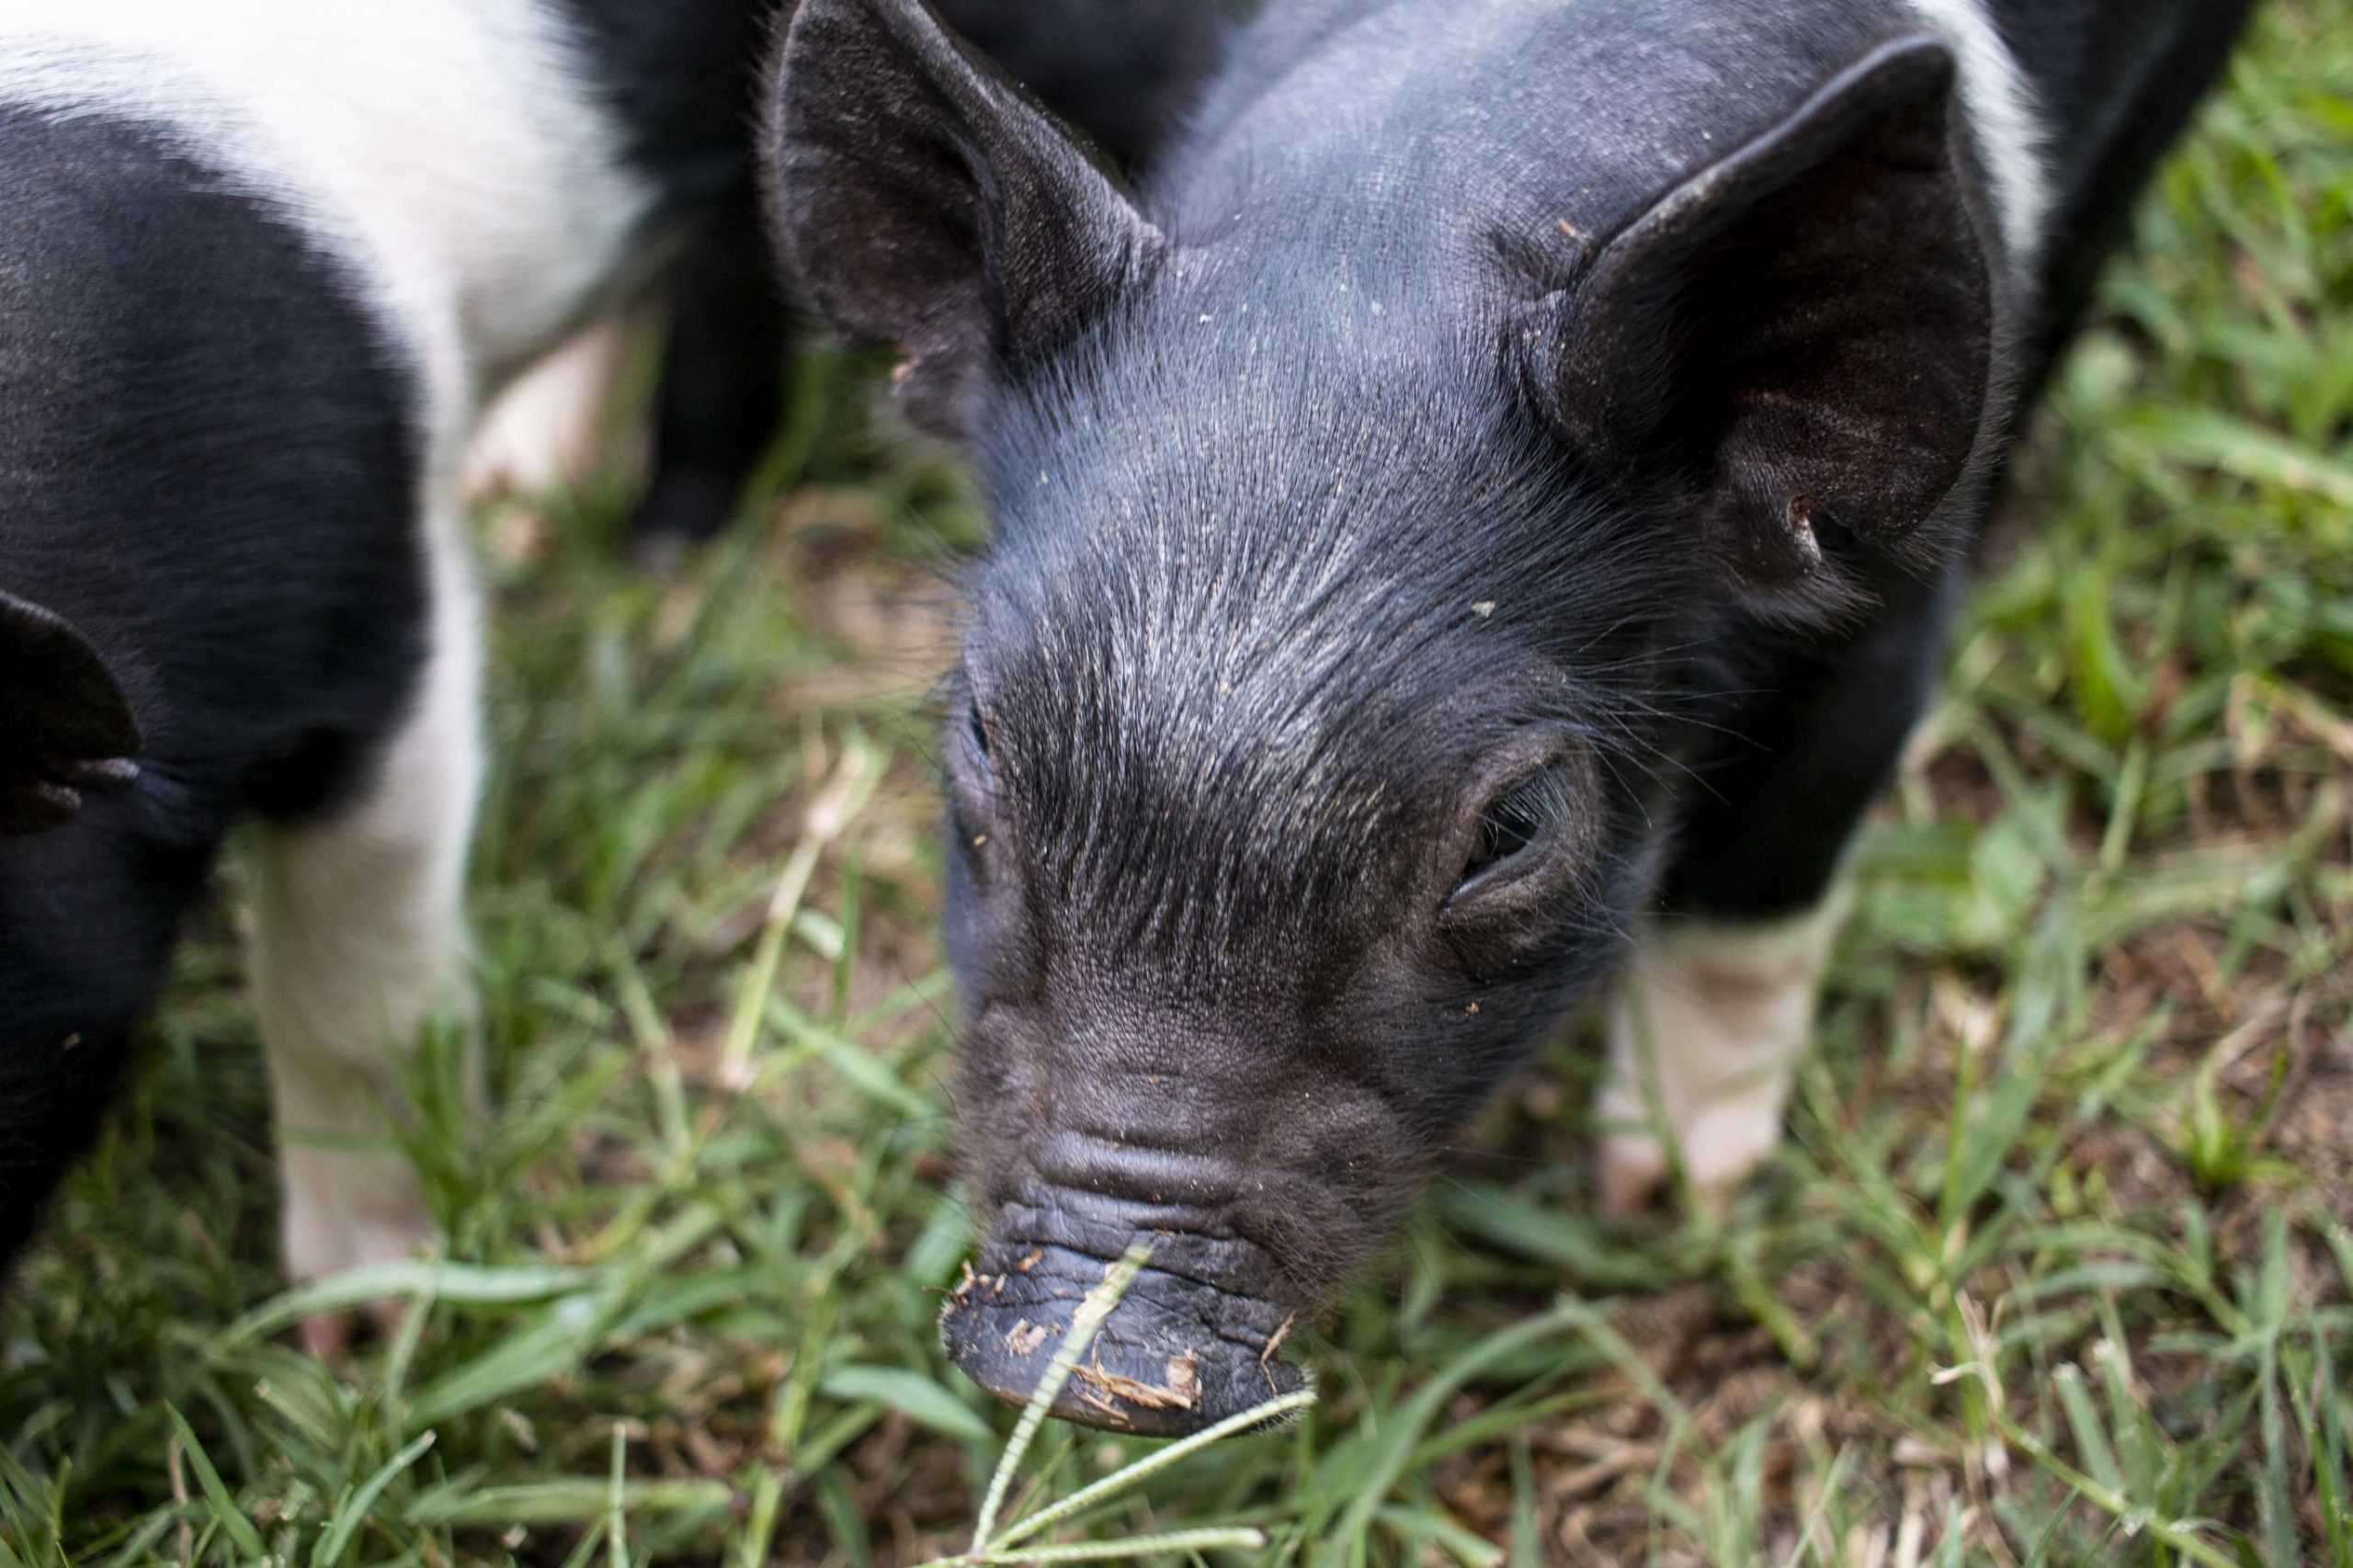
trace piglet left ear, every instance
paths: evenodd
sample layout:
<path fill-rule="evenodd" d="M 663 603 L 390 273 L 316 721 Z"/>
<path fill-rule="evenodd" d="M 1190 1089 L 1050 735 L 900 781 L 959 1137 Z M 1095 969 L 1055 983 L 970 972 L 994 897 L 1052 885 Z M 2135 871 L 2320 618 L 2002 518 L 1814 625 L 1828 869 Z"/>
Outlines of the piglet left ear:
<path fill-rule="evenodd" d="M 121 788 L 137 778 L 141 734 L 131 710 L 107 664 L 75 627 L 47 608 L 0 589 L 0 835 L 36 833 L 61 825 L 75 817 L 88 790 Z"/>
<path fill-rule="evenodd" d="M 1842 72 L 1779 123 L 1680 185 L 1601 248 L 1581 278 L 1533 304 L 1515 335 L 1535 392 L 1580 450 L 1613 477 L 1693 507 L 1707 547 L 1746 588 L 1802 591 L 1822 573 L 1824 544 L 1852 541 L 1911 565 L 1934 560 L 1945 546 L 1931 520 L 1965 473 L 1993 398 L 1995 303 L 1991 258 L 1963 186 L 1952 108 L 1953 58 L 1940 40 L 1923 36 L 1889 42 Z"/>
<path fill-rule="evenodd" d="M 999 70 L 950 38 L 925 0 L 798 0 L 775 74 L 765 192 L 781 256 L 803 295 L 836 329 L 858 340 L 898 344 L 908 355 L 897 381 L 903 404 L 917 423 L 953 439 L 971 435 L 979 389 L 994 375 L 1020 373 L 1051 358 L 1155 270 L 1167 244 L 1052 119 Z"/>

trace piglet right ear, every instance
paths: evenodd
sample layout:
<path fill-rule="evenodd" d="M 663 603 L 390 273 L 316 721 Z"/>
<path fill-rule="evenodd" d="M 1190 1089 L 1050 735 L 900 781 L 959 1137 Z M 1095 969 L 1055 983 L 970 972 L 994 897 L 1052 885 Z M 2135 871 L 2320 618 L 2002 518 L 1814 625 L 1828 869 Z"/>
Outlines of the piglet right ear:
<path fill-rule="evenodd" d="M 62 824 L 78 813 L 87 790 L 122 787 L 136 778 L 141 735 L 127 701 L 100 655 L 75 628 L 53 612 L 0 589 L 0 835 L 40 832 Z"/>
<path fill-rule="evenodd" d="M 836 329 L 856 339 L 901 345 L 908 358 L 896 381 L 906 410 L 918 424 L 951 438 L 970 436 L 976 395 L 993 374 L 1017 373 L 1054 355 L 1154 268 L 1166 243 L 1050 116 L 1000 72 L 956 42 L 921 0 L 801 0 L 790 24 L 773 83 L 766 194 L 780 254 L 804 295 Z"/>
<path fill-rule="evenodd" d="M 1758 603 L 1817 608 L 1837 603 L 1845 588 L 1837 562 L 1878 561 L 1922 574 L 1942 564 L 1959 545 L 1948 498 L 1963 485 L 1997 406 L 1998 256 L 1972 197 L 1952 98 L 1957 63 L 1942 40 L 1927 34 L 1893 39 L 1842 70 L 1780 118 L 1688 178 L 1598 249 L 1576 282 L 1539 301 L 1520 321 L 1530 385 L 1589 461 L 1654 494 L 1679 491 L 1696 548 L 1713 556 Z"/>

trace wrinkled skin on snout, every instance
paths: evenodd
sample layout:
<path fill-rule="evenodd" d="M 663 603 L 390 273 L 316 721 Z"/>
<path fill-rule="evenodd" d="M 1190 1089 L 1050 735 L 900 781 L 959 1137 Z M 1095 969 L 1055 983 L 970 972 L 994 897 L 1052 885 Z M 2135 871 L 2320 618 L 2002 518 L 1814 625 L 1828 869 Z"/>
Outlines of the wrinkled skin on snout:
<path fill-rule="evenodd" d="M 982 1248 L 942 1317 L 956 1363 L 1002 1398 L 1027 1401 L 1091 1287 L 1138 1240 L 1152 1256 L 1053 1408 L 1078 1422 L 1154 1434 L 1194 1430 L 1297 1385 L 1289 1336 L 1392 1235 L 1427 1168 L 1498 1083 L 1608 972 L 1673 859 L 1683 781 L 1733 693 L 1764 682 L 1740 653 L 1781 648 L 1935 558 L 1928 516 L 1962 481 L 1986 423 L 1989 289 L 1976 219 L 1954 192 L 1946 52 L 1916 40 L 1819 39 L 1843 74 L 1758 74 L 1770 29 L 1736 40 L 1741 77 L 1780 84 L 1745 106 L 1703 73 L 1692 115 L 1752 112 L 1752 121 L 1662 165 L 1661 136 L 1614 131 L 1607 80 L 1613 21 L 1546 45 L 1598 60 L 1519 70 L 1549 8 L 1495 6 L 1404 51 L 1307 74 L 1364 104 L 1290 106 L 1245 54 L 1140 204 L 1114 187 L 1046 116 L 957 46 L 915 0 L 802 0 L 784 48 L 772 122 L 771 209 L 787 267 L 838 328 L 905 351 L 897 393 L 911 417 L 971 446 L 995 525 L 947 704 L 948 937 L 965 1016 L 956 1096 Z M 1518 119 L 1563 142 L 1498 180 L 1491 122 L 1444 85 L 1446 76 L 1568 84 L 1594 100 Z M 1262 51 L 1287 47 L 1280 6 L 1254 36 Z"/>

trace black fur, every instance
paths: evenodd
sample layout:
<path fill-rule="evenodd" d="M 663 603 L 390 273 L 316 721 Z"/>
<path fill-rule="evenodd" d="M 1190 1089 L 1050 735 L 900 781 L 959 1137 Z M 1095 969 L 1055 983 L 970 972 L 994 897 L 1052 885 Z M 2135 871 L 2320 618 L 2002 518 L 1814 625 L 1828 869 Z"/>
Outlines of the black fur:
<path fill-rule="evenodd" d="M 648 488 L 631 514 L 630 548 L 648 562 L 659 562 L 722 529 L 780 415 L 785 317 L 773 280 L 745 266 L 745 237 L 756 229 L 748 153 L 757 61 L 789 0 L 561 0 L 556 8 L 570 23 L 620 133 L 625 159 L 661 195 L 655 220 L 680 251 L 655 285 L 673 301 L 655 403 L 653 459 Z"/>
<path fill-rule="evenodd" d="M 653 6 L 637 0 L 559 0 L 622 133 L 624 154 L 637 171 L 677 204 L 711 204 L 736 190 L 747 173 L 747 142 L 767 40 L 792 7 L 792 0 L 669 0 Z M 1228 27 L 1214 0 L 942 0 L 946 21 L 1017 80 L 1091 137 L 1122 167 L 1138 168 L 1165 142 L 1215 63 Z"/>
<path fill-rule="evenodd" d="M 785 207 L 779 227 L 790 267 L 814 308 L 837 325 L 873 341 L 897 341 L 908 354 L 900 380 L 906 408 L 917 422 L 944 436 L 968 436 L 985 374 L 994 367 L 1028 368 L 1057 355 L 1108 303 L 1153 270 L 1161 244 L 1086 155 L 999 73 L 975 67 L 976 58 L 925 11 L 845 12 L 813 5 L 797 13 L 791 34 L 803 90 L 779 97 L 770 136 Z"/>
<path fill-rule="evenodd" d="M 1756 693 L 1716 704 L 1717 739 L 1695 754 L 1690 764 L 1706 787 L 1689 791 L 1681 834 L 1684 847 L 1661 894 L 1665 909 L 1731 918 L 1769 918 L 1810 906 L 1828 885 L 1856 822 L 1885 780 L 1929 693 L 1943 630 L 1962 586 L 1959 573 L 1884 581 L 1868 624 L 1802 641 L 1769 640 L 1770 653 L 1728 660 L 1718 687 Z M 2153 6 L 2135 0 L 2052 5 L 2041 0 L 1995 0 L 1992 9 L 2042 106 L 2055 199 L 2031 290 L 2014 301 L 2010 375 L 2020 423 L 2080 321 L 2101 267 L 2126 233 L 2131 204 L 2147 175 L 2222 70 L 2253 0 L 2205 0 Z M 2007 446 L 1988 453 L 1996 473 L 2007 463 Z"/>
<path fill-rule="evenodd" d="M 1805 584 L 1822 568 L 1824 529 L 1930 567 L 1948 552 L 1931 522 L 1963 479 L 1995 398 L 1994 326 L 2000 263 L 1980 224 L 1949 131 L 1954 63 L 1943 43 L 1915 35 L 1883 43 L 1834 77 L 1784 119 L 1665 198 L 1520 318 L 1518 338 L 1534 388 L 1579 452 L 1638 487 L 1681 477 L 1692 486 L 1688 527 L 1729 574 L 1757 588 Z"/>
<path fill-rule="evenodd" d="M 629 544 L 642 563 L 662 568 L 682 550 L 717 536 L 734 515 L 741 491 L 778 429 L 785 409 L 783 379 L 790 335 L 787 302 L 767 256 L 746 176 L 741 192 L 722 205 L 665 279 L 671 300 L 662 369 L 655 390 L 651 471 L 648 486 L 630 518 Z"/>
<path fill-rule="evenodd" d="M 939 11 L 949 27 L 1004 68 L 1007 74 L 1093 141 L 1119 166 L 1131 172 L 1144 169 L 1175 132 L 1218 60 L 1228 31 L 1223 7 L 1211 0 L 943 0 Z"/>
<path fill-rule="evenodd" d="M 573 24 L 584 62 L 595 72 L 601 97 L 620 129 L 624 159 L 664 197 L 668 209 L 701 217 L 741 188 L 746 169 L 745 133 L 753 118 L 755 71 L 766 38 L 788 0 L 665 0 L 654 6 L 640 0 L 559 0 L 553 8 Z"/>
<path fill-rule="evenodd" d="M 2006 450 L 2018 370 L 2034 377 L 2090 262 L 2063 244 L 2045 280 L 2019 278 L 2006 255 L 1946 46 L 1904 7 L 1859 0 L 1650 0 L 1553 7 L 1396 0 L 1276 0 L 1240 41 L 1179 148 L 1131 201 L 1053 138 L 1040 113 L 940 38 L 918 0 L 804 0 L 778 80 L 772 212 L 788 266 L 845 330 L 911 347 L 914 407 L 971 432 L 998 533 L 979 574 L 949 733 L 949 941 L 968 1010 L 960 1098 L 990 1267 L 1034 1244 L 1100 1254 L 1120 1230 L 1179 1232 L 1192 1296 L 1163 1282 L 1154 1312 L 1202 1324 L 1263 1321 L 1250 1302 L 1311 1308 L 1389 1232 L 1426 1164 L 1504 1073 L 1610 969 L 1638 913 L 1768 916 L 1811 906 L 1924 699 L 1943 609 Z M 2156 140 L 2093 113 L 2111 86 L 2169 125 L 2217 61 L 2228 29 L 2199 24 L 2116 83 L 2104 45 L 2073 53 L 2085 74 L 2054 126 L 2068 234 L 2101 232 Z M 990 1387 L 1017 1384 L 961 1301 L 948 1316 L 950 1347 Z"/>
<path fill-rule="evenodd" d="M 126 1031 L 159 983 L 173 936 L 230 824 L 256 812 L 293 817 L 324 809 L 348 790 L 410 698 L 422 647 L 425 584 L 416 532 L 415 381 L 339 270 L 292 222 L 158 129 L 84 110 L 68 119 L 0 104 L 0 586 L 63 622 L 97 657 L 127 715 L 82 671 L 86 707 L 69 712 L 28 698 L 13 667 L 5 682 L 10 745 L 92 756 L 134 743 L 139 774 L 124 790 L 88 797 L 68 824 L 0 839 L 0 1267 L 20 1239 L 63 1160 L 85 1140 L 120 1060 Z M 0 645 L 20 653 L 26 641 L 0 625 Z"/>
<path fill-rule="evenodd" d="M 2055 198 L 2031 321 L 2021 357 L 2021 388 L 2029 395 L 2039 390 L 2089 301 L 2098 272 L 2127 233 L 2133 201 L 2153 168 L 2222 73 L 2253 8 L 2255 0 L 2073 0 L 2059 6 L 2038 0 L 1992 0 L 1991 7 L 2046 109 Z"/>
<path fill-rule="evenodd" d="M 427 647 L 420 383 L 335 261 L 233 172 L 206 165 L 176 131 L 78 108 L 67 116 L 0 102 L 0 1269 L 95 1118 L 225 834 L 243 818 L 315 818 L 350 799 L 411 703 Z M 642 535 L 704 532 L 716 526 L 776 422 L 783 324 L 751 202 L 748 101 L 759 41 L 779 9 L 772 0 L 695 0 L 654 6 L 563 0 L 631 166 L 656 192 L 654 223 L 606 287 L 641 280 L 680 235 L 690 241 Z"/>

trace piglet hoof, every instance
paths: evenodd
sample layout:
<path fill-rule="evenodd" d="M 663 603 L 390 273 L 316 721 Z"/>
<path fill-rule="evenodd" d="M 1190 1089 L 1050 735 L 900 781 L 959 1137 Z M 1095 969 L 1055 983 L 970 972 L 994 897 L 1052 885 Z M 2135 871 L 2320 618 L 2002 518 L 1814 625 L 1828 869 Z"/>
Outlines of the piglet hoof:
<path fill-rule="evenodd" d="M 339 1312 L 310 1315 L 301 1320 L 297 1326 L 298 1339 L 303 1350 L 320 1360 L 332 1362 L 342 1359 L 348 1349 L 354 1334 L 355 1317 L 351 1312 Z"/>
<path fill-rule="evenodd" d="M 1641 1133 L 1606 1137 L 1601 1145 L 1598 1165 L 1599 1207 L 1606 1218 L 1630 1220 L 1646 1210 L 1665 1185 L 1670 1169 L 1664 1148 L 1656 1138 Z"/>
<path fill-rule="evenodd" d="M 1709 1106 L 1689 1119 L 1679 1138 L 1692 1208 L 1698 1217 L 1719 1221 L 1728 1216 L 1733 1200 L 1750 1177 L 1769 1160 L 1780 1143 L 1786 1085 L 1779 1080 Z"/>
<path fill-rule="evenodd" d="M 1716 1224 L 1727 1218 L 1744 1184 L 1778 1147 L 1781 1119 L 1779 1094 L 1761 1098 L 1751 1096 L 1708 1108 L 1689 1117 L 1676 1140 L 1683 1165 L 1685 1205 L 1692 1218 Z M 1607 1217 L 1624 1219 L 1644 1211 L 1666 1185 L 1671 1169 L 1662 1141 L 1645 1133 L 1624 1133 L 1603 1140 L 1598 1182 L 1600 1207 Z"/>
<path fill-rule="evenodd" d="M 411 1309 L 410 1303 L 401 1299 L 381 1299 L 353 1309 L 312 1314 L 298 1321 L 297 1338 L 304 1351 L 324 1362 L 344 1360 L 364 1328 L 386 1342 L 396 1336 Z"/>
<path fill-rule="evenodd" d="M 294 1283 L 307 1283 L 366 1266 L 417 1256 L 436 1245 L 439 1233 L 413 1167 L 400 1158 L 290 1148 L 283 1153 L 285 1193 L 281 1232 L 286 1273 Z M 398 1328 L 406 1310 L 405 1301 L 388 1299 L 366 1302 L 356 1310 L 316 1314 L 299 1324 L 298 1335 L 304 1347 L 326 1359 L 347 1352 L 363 1319 L 387 1336 Z"/>

